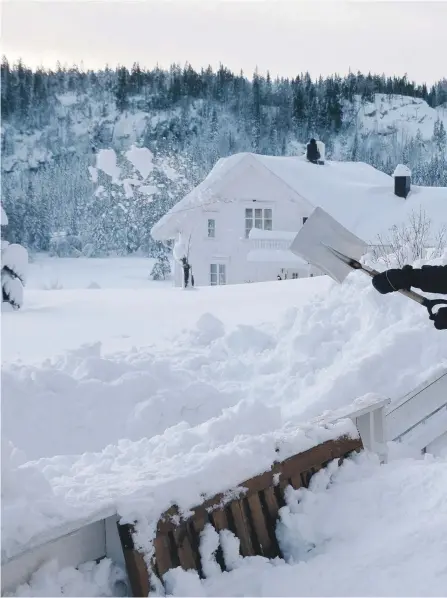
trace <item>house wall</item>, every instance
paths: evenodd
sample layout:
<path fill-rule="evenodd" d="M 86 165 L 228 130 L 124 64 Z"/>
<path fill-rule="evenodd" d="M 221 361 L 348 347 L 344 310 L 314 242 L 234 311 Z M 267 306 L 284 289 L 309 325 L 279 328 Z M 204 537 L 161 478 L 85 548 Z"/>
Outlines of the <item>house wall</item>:
<path fill-rule="evenodd" d="M 249 263 L 246 256 L 252 247 L 251 241 L 245 238 L 245 208 L 272 208 L 272 230 L 296 232 L 302 227 L 303 217 L 310 215 L 312 208 L 279 178 L 253 162 L 252 164 L 242 163 L 240 168 L 221 188 L 216 203 L 209 202 L 207 206 L 195 209 L 190 232 L 191 236 L 189 259 L 194 275 L 196 286 L 210 285 L 210 264 L 226 264 L 226 284 L 275 280 L 281 269 L 281 265 L 273 263 Z M 215 219 L 215 238 L 208 238 L 208 219 Z M 181 286 L 181 271 L 175 273 L 176 285 Z"/>

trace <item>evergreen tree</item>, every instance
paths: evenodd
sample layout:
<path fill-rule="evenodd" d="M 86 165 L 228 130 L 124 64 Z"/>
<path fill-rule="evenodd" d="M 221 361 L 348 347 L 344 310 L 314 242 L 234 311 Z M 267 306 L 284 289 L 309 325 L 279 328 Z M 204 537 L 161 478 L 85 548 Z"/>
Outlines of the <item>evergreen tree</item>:
<path fill-rule="evenodd" d="M 167 252 L 166 248 L 159 242 L 156 249 L 156 261 L 152 269 L 150 276 L 152 280 L 165 280 L 170 276 L 171 272 L 171 267 L 169 258 Z"/>

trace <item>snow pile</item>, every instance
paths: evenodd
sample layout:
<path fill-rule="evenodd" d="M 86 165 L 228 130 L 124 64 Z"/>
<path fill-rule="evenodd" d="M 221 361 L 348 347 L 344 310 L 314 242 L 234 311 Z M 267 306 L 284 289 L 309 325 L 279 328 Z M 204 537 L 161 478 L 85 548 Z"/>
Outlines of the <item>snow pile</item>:
<path fill-rule="evenodd" d="M 63 501 L 57 498 L 52 487 L 45 476 L 34 466 L 29 464 L 24 453 L 17 448 L 2 434 L 1 468 L 2 530 L 2 538 L 7 538 L 6 542 L 2 542 L 2 559 L 13 554 L 33 538 L 37 537 L 48 529 L 50 522 L 53 527 L 66 521 L 68 517 L 74 517 L 74 513 Z"/>
<path fill-rule="evenodd" d="M 205 312 L 194 326 L 164 348 L 141 348 L 105 356 L 97 342 L 40 365 L 3 365 L 2 418 L 11 440 L 26 453 L 50 483 L 57 497 L 63 499 L 68 507 L 88 513 L 114 505 L 130 518 L 143 513 L 152 520 L 173 501 L 186 509 L 202 501 L 202 493 L 211 495 L 267 469 L 276 455 L 275 449 L 280 442 L 282 455 L 292 454 L 334 435 L 335 429 L 321 421 L 306 423 L 326 412 L 335 412 L 370 392 L 395 400 L 447 366 L 447 348 L 443 334 L 434 328 L 423 308 L 400 295 L 383 297 L 374 290 L 368 277 L 354 272 L 341 286 L 331 282 L 321 287 L 318 279 L 222 288 L 207 296 L 202 306 L 219 308 L 218 297 L 241 319 L 244 305 L 263 311 L 262 289 L 280 289 L 279 293 L 289 293 L 298 306 L 288 309 L 277 322 L 259 326 L 244 324 L 229 329 L 215 314 Z M 169 305 L 168 297 L 182 294 L 162 295 L 164 311 Z M 14 536 L 4 532 L 3 543 L 14 542 Z M 306 297 L 306 289 L 314 285 L 319 291 Z M 110 312 L 111 320 L 122 313 Z"/>
<path fill-rule="evenodd" d="M 107 558 L 98 563 L 90 562 L 80 565 L 77 569 L 70 567 L 59 569 L 57 561 L 50 561 L 41 566 L 31 577 L 29 582 L 18 587 L 13 594 L 4 594 L 8 596 L 21 596 L 25 597 L 42 596 L 69 596 L 73 597 L 118 596 L 124 596 L 129 595 L 129 591 L 125 573 Z"/>
<path fill-rule="evenodd" d="M 209 551 L 216 548 L 214 539 L 209 533 L 201 542 L 207 560 L 207 579 L 201 581 L 195 572 L 185 572 L 178 568 L 165 575 L 169 595 L 178 596 L 441 596 L 447 586 L 446 547 L 447 509 L 445 490 L 447 483 L 447 461 L 428 457 L 419 460 L 405 458 L 381 467 L 375 456 L 363 453 L 338 465 L 335 461 L 312 478 L 309 490 L 289 488 L 286 495 L 287 505 L 280 510 L 280 522 L 277 527 L 277 535 L 287 562 L 280 559 L 270 561 L 262 557 L 241 558 L 236 555 L 237 541 L 229 532 L 220 538 L 227 565 L 231 570 L 226 573 L 217 572 L 210 562 Z"/>

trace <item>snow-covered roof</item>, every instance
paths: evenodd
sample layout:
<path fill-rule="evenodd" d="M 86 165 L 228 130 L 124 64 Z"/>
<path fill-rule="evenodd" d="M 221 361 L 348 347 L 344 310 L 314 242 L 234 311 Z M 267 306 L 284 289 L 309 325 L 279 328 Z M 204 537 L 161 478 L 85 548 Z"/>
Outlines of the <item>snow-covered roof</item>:
<path fill-rule="evenodd" d="M 157 239 L 172 238 L 194 214 L 196 208 L 223 202 L 237 201 L 237 192 L 233 197 L 221 196 L 220 192 L 236 167 L 239 175 L 245 166 L 255 165 L 263 167 L 280 179 L 294 192 L 292 200 L 307 203 L 310 208 L 320 206 L 346 227 L 366 241 L 373 241 L 379 233 L 384 234 L 394 224 L 399 225 L 407 220 L 412 211 L 419 211 L 421 207 L 434 224 L 447 221 L 447 188 L 413 187 L 408 197 L 403 199 L 395 195 L 393 178 L 369 165 L 361 162 L 326 162 L 324 166 L 317 166 L 300 157 L 283 157 L 269 156 L 247 153 L 240 153 L 218 161 L 204 181 L 194 189 L 171 209 L 152 229 L 152 236 Z"/>

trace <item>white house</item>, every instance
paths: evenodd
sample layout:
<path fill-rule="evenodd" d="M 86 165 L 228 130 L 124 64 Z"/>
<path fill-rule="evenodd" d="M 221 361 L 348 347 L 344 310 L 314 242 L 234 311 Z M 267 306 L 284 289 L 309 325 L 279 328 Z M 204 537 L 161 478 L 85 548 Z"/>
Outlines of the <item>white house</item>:
<path fill-rule="evenodd" d="M 327 162 L 323 165 L 313 165 L 301 157 L 277 157 L 246 153 L 241 153 L 219 160 L 204 181 L 173 207 L 151 230 L 154 239 L 162 241 L 174 240 L 187 258 L 192 267 L 196 285 L 214 285 L 275 280 L 279 274 L 287 273 L 289 278 L 314 274 L 311 268 L 288 250 L 293 237 L 316 206 L 322 207 L 342 224 L 367 242 L 377 245 L 377 235 L 386 232 L 392 225 L 404 223 L 412 211 L 422 208 L 434 222 L 447 222 L 447 188 L 410 187 L 401 177 L 409 177 L 408 171 L 396 171 L 395 179 L 369 165 L 359 162 Z M 176 264 L 174 274 L 176 286 L 182 286 L 182 270 L 180 264 Z"/>

